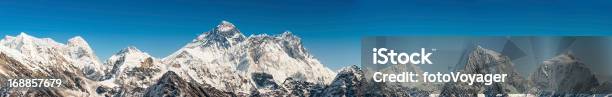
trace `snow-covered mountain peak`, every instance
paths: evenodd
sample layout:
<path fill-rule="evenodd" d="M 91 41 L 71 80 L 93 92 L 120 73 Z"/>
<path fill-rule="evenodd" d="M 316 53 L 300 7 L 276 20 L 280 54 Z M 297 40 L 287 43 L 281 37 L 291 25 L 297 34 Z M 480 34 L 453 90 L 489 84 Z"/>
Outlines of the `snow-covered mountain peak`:
<path fill-rule="evenodd" d="M 111 56 L 108 60 L 109 64 L 117 65 L 120 64 L 125 64 L 137 66 L 139 64 L 147 58 L 151 57 L 149 54 L 141 51 L 135 47 L 131 46 L 128 47 L 123 49 L 117 53 Z"/>
<path fill-rule="evenodd" d="M 24 55 L 28 56 L 27 59 L 34 62 L 38 63 L 42 63 L 47 65 L 51 65 L 49 64 L 45 64 L 48 63 L 55 63 L 51 61 L 48 60 L 59 58 L 59 60 L 57 61 L 61 61 L 64 57 L 65 58 L 63 54 L 66 52 L 65 45 L 54 41 L 54 40 L 47 38 L 42 38 L 44 39 L 33 37 L 23 32 L 19 35 L 14 37 L 12 36 L 6 36 L 4 39 L 0 40 L 0 45 L 15 50 Z M 62 54 L 58 57 L 54 54 Z"/>
<path fill-rule="evenodd" d="M 143 65 L 148 65 L 144 67 L 147 67 L 154 64 L 155 59 L 148 54 L 149 53 L 142 52 L 135 47 L 131 46 L 128 47 L 123 49 L 117 53 L 113 55 L 108 59 L 106 64 L 112 65 L 113 67 L 114 68 L 110 71 L 114 74 L 121 74 L 121 73 L 132 69 L 133 68 L 139 67 L 143 67 Z"/>
<path fill-rule="evenodd" d="M 285 31 L 280 35 L 285 37 L 288 36 L 293 36 L 293 33 L 290 31 Z"/>
<path fill-rule="evenodd" d="M 361 69 L 359 67 L 355 65 L 351 65 L 351 66 L 340 68 L 342 69 L 338 70 L 338 73 L 354 73 L 359 71 Z"/>
<path fill-rule="evenodd" d="M 222 21 L 221 22 L 217 27 L 216 30 L 222 32 L 226 32 L 231 30 L 235 28 L 235 26 L 231 23 L 227 21 L 224 20 Z"/>
<path fill-rule="evenodd" d="M 221 36 L 227 38 L 244 38 L 244 35 L 237 29 L 235 25 L 227 21 L 223 21 L 217 25 L 218 26 L 212 29 L 214 30 L 210 31 L 209 31 L 211 35 L 213 34 Z"/>
<path fill-rule="evenodd" d="M 564 64 L 569 64 L 573 63 L 578 62 L 578 59 L 575 57 L 574 56 L 572 52 L 568 51 L 569 52 L 566 52 L 551 59 L 547 60 L 546 60 L 542 63 L 547 64 L 553 64 L 557 63 Z"/>
<path fill-rule="evenodd" d="M 244 43 L 248 45 L 254 46 L 252 50 L 256 51 L 254 55 L 260 55 L 270 53 L 275 54 L 273 53 L 283 52 L 292 58 L 303 60 L 306 60 L 307 58 L 314 59 L 306 50 L 302 45 L 301 40 L 298 36 L 293 35 L 292 33 L 287 31 L 281 34 L 271 36 L 266 34 L 253 35 L 247 38 L 248 43 Z"/>
<path fill-rule="evenodd" d="M 185 46 L 191 48 L 198 47 L 218 47 L 227 48 L 242 42 L 247 38 L 231 23 L 226 21 L 222 21 L 219 25 L 211 30 L 200 35 L 189 44 Z"/>
<path fill-rule="evenodd" d="M 87 42 L 81 37 L 79 35 L 68 40 L 67 44 L 70 53 L 71 51 L 74 57 L 81 57 L 85 55 L 91 58 L 94 58 L 97 62 L 97 59 L 93 52 L 93 51 Z"/>
<path fill-rule="evenodd" d="M 36 44 L 43 45 L 60 45 L 62 44 L 58 43 L 52 39 L 50 38 L 38 38 L 30 35 L 24 32 L 22 32 L 14 38 L 16 42 L 19 42 L 27 44 L 34 44 L 31 42 L 36 42 Z"/>
<path fill-rule="evenodd" d="M 277 36 L 277 37 L 287 40 L 291 41 L 300 42 L 301 38 L 298 37 L 291 32 L 290 31 L 286 31 L 281 34 Z"/>
<path fill-rule="evenodd" d="M 235 25 L 227 21 L 223 21 L 220 23 L 211 31 L 210 30 L 211 34 L 217 34 L 225 37 L 232 38 L 239 38 L 240 36 L 244 37 L 244 35 L 237 29 Z"/>
<path fill-rule="evenodd" d="M 20 34 L 16 36 L 18 38 L 29 39 L 36 38 L 32 36 L 27 34 L 26 32 L 20 32 Z"/>
<path fill-rule="evenodd" d="M 81 37 L 79 35 L 68 40 L 66 47 L 67 52 L 66 53 L 71 59 L 75 59 L 74 61 L 76 66 L 83 68 L 93 69 L 94 72 L 89 72 L 88 76 L 90 77 L 97 76 L 95 72 L 100 72 L 107 69 L 98 59 L 94 52 L 86 41 Z"/>
<path fill-rule="evenodd" d="M 38 46 L 49 46 L 54 47 L 63 46 L 63 44 L 57 42 L 49 38 L 39 38 L 32 36 L 29 35 L 24 32 L 21 32 L 19 35 L 15 36 L 5 36 L 5 38 L 1 40 L 0 39 L 0 44 L 1 44 L 10 48 L 17 49 L 20 51 L 23 51 L 23 49 L 33 49 Z"/>
<path fill-rule="evenodd" d="M 68 40 L 67 45 L 82 47 L 86 47 L 89 48 L 89 44 L 81 37 L 80 36 L 76 36 Z"/>
<path fill-rule="evenodd" d="M 143 52 L 139 50 L 139 49 L 134 46 L 129 46 L 125 48 L 124 48 L 117 53 L 117 54 L 121 54 L 130 53 L 142 54 Z"/>
<path fill-rule="evenodd" d="M 506 57 L 502 55 L 498 52 L 488 49 L 484 48 L 479 45 L 477 46 L 476 47 L 472 53 L 473 55 L 477 55 L 481 56 L 486 55 L 492 56 L 489 58 L 493 58 L 495 60 L 503 60 L 502 58 Z"/>
<path fill-rule="evenodd" d="M 361 68 L 355 65 L 351 65 L 351 66 L 344 67 L 337 71 L 338 72 L 334 79 L 334 80 L 345 79 L 346 79 L 347 74 L 348 76 L 349 74 L 351 78 L 354 77 L 359 78 L 363 77 L 363 72 Z M 357 79 L 360 80 L 362 79 Z M 337 81 L 332 81 L 335 82 Z"/>
<path fill-rule="evenodd" d="M 154 83 L 167 69 L 158 60 L 146 53 L 133 46 L 129 46 L 121 50 L 117 53 L 109 58 L 106 64 L 112 65 L 113 66 L 109 74 L 108 72 L 104 79 L 115 84 L 120 85 L 120 87 L 112 87 L 116 89 L 121 89 L 130 96 L 142 96 L 144 91 L 143 89 Z"/>
<path fill-rule="evenodd" d="M 173 54 L 162 59 L 164 63 L 182 70 L 178 74 L 194 80 L 199 83 L 206 83 L 225 91 L 234 92 L 244 92 L 249 93 L 251 87 L 251 83 L 242 81 L 252 78 L 252 73 L 262 72 L 269 73 L 273 78 L 275 82 L 282 82 L 287 78 L 291 78 L 302 81 L 327 84 L 333 80 L 335 73 L 328 68 L 308 53 L 301 43 L 300 38 L 287 31 L 282 34 L 275 35 L 259 34 L 246 37 L 232 24 L 226 21 L 222 21 L 220 25 L 201 35 Z M 218 75 L 226 75 L 225 77 L 217 76 Z M 226 28 L 232 28 L 228 31 Z"/>
<path fill-rule="evenodd" d="M 480 71 L 484 70 L 486 71 L 484 72 L 489 72 L 485 70 L 491 69 L 492 69 L 496 71 L 499 71 L 494 69 L 501 69 L 500 73 L 501 72 L 515 72 L 514 67 L 513 69 L 514 64 L 512 63 L 511 62 L 510 58 L 495 51 L 481 47 L 482 46 L 477 46 L 469 55 L 467 64 L 464 66 L 467 71 Z M 479 68 L 486 68 L 484 69 L 477 69 Z"/>

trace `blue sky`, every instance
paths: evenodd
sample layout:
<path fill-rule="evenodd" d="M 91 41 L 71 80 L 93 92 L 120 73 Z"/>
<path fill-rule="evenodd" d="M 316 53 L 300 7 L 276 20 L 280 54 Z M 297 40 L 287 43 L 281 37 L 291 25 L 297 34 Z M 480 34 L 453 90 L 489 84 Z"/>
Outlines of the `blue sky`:
<path fill-rule="evenodd" d="M 60 42 L 64 42 L 72 36 L 82 36 L 89 42 L 98 55 L 103 60 L 123 48 L 132 45 L 156 57 L 163 58 L 181 47 L 203 32 L 207 31 L 214 27 L 222 20 L 233 22 L 245 35 L 256 34 L 278 34 L 286 30 L 292 31 L 302 38 L 306 48 L 331 69 L 337 69 L 347 65 L 360 63 L 360 38 L 367 36 L 390 36 L 394 35 L 411 36 L 449 36 L 453 35 L 468 36 L 499 36 L 514 35 L 523 36 L 527 35 L 546 36 L 575 35 L 612 35 L 612 1 L 604 0 L 575 1 L 571 0 L 420 0 L 385 1 L 375 0 L 328 0 L 322 1 L 300 0 L 246 0 L 242 1 L 230 0 L 171 0 L 167 1 L 145 0 L 140 1 L 110 0 L 93 1 L 85 0 L 66 1 L 54 0 L 21 0 L 17 1 L 0 1 L 0 35 L 17 35 L 20 31 L 39 37 L 50 37 Z"/>

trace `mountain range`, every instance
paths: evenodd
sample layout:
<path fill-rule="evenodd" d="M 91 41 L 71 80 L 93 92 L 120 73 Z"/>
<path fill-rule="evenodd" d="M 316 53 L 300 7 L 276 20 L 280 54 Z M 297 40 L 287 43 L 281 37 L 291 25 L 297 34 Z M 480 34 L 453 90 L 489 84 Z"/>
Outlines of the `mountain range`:
<path fill-rule="evenodd" d="M 268 35 L 264 34 L 245 36 L 236 26 L 229 22 L 223 20 L 220 24 L 209 31 L 203 33 L 172 54 L 162 58 L 156 58 L 141 50 L 136 47 L 130 46 L 120 50 L 104 61 L 100 61 L 85 39 L 79 36 L 69 39 L 66 44 L 60 43 L 48 38 L 39 38 L 23 33 L 16 36 L 7 36 L 0 41 L 0 80 L 4 81 L 10 79 L 62 79 L 61 87 L 43 87 L 29 88 L 7 87 L 4 82 L 0 89 L 0 96 L 44 96 L 111 97 L 172 97 L 176 96 L 187 97 L 239 97 L 278 96 L 321 97 L 402 96 L 434 96 L 438 94 L 442 96 L 474 96 L 478 94 L 512 96 L 507 94 L 527 93 L 543 96 L 583 93 L 591 94 L 612 92 L 610 83 L 599 81 L 587 67 L 570 53 L 565 53 L 543 62 L 536 71 L 528 77 L 521 77 L 511 60 L 506 56 L 494 51 L 478 46 L 468 53 L 466 63 L 459 71 L 465 73 L 481 74 L 492 73 L 503 73 L 509 75 L 508 82 L 490 85 L 458 83 L 378 83 L 366 79 L 365 74 L 367 70 L 355 65 L 345 67 L 335 73 L 320 62 L 304 48 L 300 38 L 288 31 L 278 35 Z M 396 64 L 380 70 L 386 73 L 411 72 L 424 72 L 415 64 Z"/>
<path fill-rule="evenodd" d="M 70 39 L 66 44 L 60 43 L 48 38 L 39 38 L 23 33 L 16 36 L 7 36 L 0 41 L 0 79 L 4 80 L 13 79 L 36 78 L 58 78 L 63 80 L 62 86 L 54 88 L 24 88 L 2 87 L 0 95 L 17 96 L 30 96 L 34 95 L 53 96 L 159 96 L 156 88 L 172 86 L 182 88 L 173 92 L 192 94 L 192 88 L 201 91 L 218 91 L 212 93 L 223 93 L 240 96 L 267 95 L 269 86 L 260 84 L 260 77 L 267 78 L 268 83 L 281 83 L 290 81 L 321 85 L 330 83 L 333 79 L 335 73 L 320 63 L 317 59 L 310 55 L 302 45 L 301 39 L 290 32 L 285 32 L 279 35 L 253 35 L 246 37 L 230 22 L 222 21 L 218 26 L 209 31 L 204 33 L 174 53 L 164 58 L 156 58 L 132 46 L 126 48 L 119 51 L 104 62 L 100 61 L 84 39 L 78 36 Z M 174 81 L 181 82 L 188 82 L 185 84 L 163 84 Z M 282 86 L 277 84 L 276 88 Z"/>

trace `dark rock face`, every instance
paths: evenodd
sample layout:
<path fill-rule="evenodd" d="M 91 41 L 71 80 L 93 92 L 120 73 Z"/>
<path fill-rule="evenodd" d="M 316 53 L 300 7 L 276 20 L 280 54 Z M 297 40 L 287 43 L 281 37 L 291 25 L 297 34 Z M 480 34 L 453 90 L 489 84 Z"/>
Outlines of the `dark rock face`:
<path fill-rule="evenodd" d="M 257 73 L 252 73 L 251 79 L 253 80 L 255 85 L 257 89 L 258 90 L 256 94 L 251 96 L 279 96 L 286 95 L 283 93 L 287 92 L 275 82 L 272 75 L 271 75 L 267 73 L 259 72 Z"/>
<path fill-rule="evenodd" d="M 118 87 L 111 88 L 113 87 L 98 86 L 100 87 L 97 87 L 95 91 L 97 92 L 95 93 L 102 95 L 106 97 L 121 97 L 125 96 L 126 93 L 124 88 Z"/>
<path fill-rule="evenodd" d="M 363 77 L 363 72 L 359 67 L 355 66 L 349 66 L 351 67 L 346 67 L 341 70 L 337 75 L 330 85 L 325 88 L 324 92 L 325 93 L 321 95 L 336 97 L 341 96 L 353 97 L 358 96 L 365 96 L 365 86 L 366 84 L 364 75 Z"/>
<path fill-rule="evenodd" d="M 513 64 L 508 57 L 494 51 L 483 48 L 478 46 L 469 56 L 466 64 L 463 70 L 458 71 L 465 74 L 508 74 L 507 82 L 501 83 L 494 83 L 491 85 L 485 85 L 481 83 L 474 83 L 473 85 L 469 85 L 466 83 L 454 83 L 452 82 L 444 84 L 441 91 L 441 96 L 475 96 L 478 94 L 483 94 L 491 96 L 502 95 L 513 93 L 522 93 L 527 90 L 527 85 L 524 83 L 528 82 L 522 78 L 515 69 Z"/>
<path fill-rule="evenodd" d="M 599 82 L 595 76 L 586 65 L 577 60 L 571 53 L 567 53 L 558 56 L 554 58 L 548 60 L 538 67 L 537 71 L 530 75 L 530 80 L 533 85 L 535 92 L 546 94 L 550 93 L 561 94 L 592 94 L 599 91 L 592 91 L 599 86 Z"/>
<path fill-rule="evenodd" d="M 264 89 L 262 88 L 271 89 L 277 89 L 281 88 L 275 83 L 272 75 L 265 73 L 252 73 L 252 80 L 254 80 L 254 82 L 257 88 L 259 88 Z"/>
<path fill-rule="evenodd" d="M 195 83 L 187 82 L 181 78 L 175 73 L 172 71 L 168 71 L 163 75 L 157 83 L 146 89 L 146 91 L 144 97 L 228 97 L 237 96 L 232 93 L 227 92 L 223 92 L 211 87 L 207 87 L 204 85 L 200 85 Z"/>
<path fill-rule="evenodd" d="M 286 91 L 286 96 L 303 97 L 311 97 L 319 95 L 323 92 L 325 86 L 321 84 L 317 84 L 305 81 L 300 80 L 296 80 L 292 78 L 287 78 L 283 83 L 283 85 L 287 92 Z"/>

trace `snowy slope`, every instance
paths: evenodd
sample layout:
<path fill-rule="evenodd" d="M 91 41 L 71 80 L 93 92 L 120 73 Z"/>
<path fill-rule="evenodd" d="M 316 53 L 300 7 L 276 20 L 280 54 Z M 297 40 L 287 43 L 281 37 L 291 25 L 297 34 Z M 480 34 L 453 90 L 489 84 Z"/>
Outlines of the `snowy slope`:
<path fill-rule="evenodd" d="M 6 36 L 4 39 L 0 40 L 0 71 L 2 71 L 0 75 L 0 80 L 15 79 L 61 79 L 63 83 L 62 83 L 61 87 L 44 88 L 12 88 L 2 85 L 0 91 L 0 96 L 30 96 L 34 95 L 47 96 L 94 96 L 92 85 L 97 83 L 94 79 L 101 77 L 104 66 L 98 62 L 93 52 L 82 38 L 76 37 L 70 40 L 67 45 L 56 42 L 48 38 L 38 38 L 22 33 L 16 37 L 10 36 Z"/>
<path fill-rule="evenodd" d="M 287 77 L 292 77 L 298 80 L 303 80 L 311 82 L 324 83 L 329 83 L 335 74 L 323 65 L 316 59 L 305 51 L 301 43 L 300 39 L 289 32 L 274 36 L 265 35 L 253 35 L 246 37 L 231 23 L 223 20 L 217 27 L 208 32 L 204 33 L 173 54 L 163 59 L 164 63 L 181 70 L 177 74 L 184 76 L 188 76 L 182 78 L 190 78 L 200 83 L 206 83 L 226 91 L 247 93 L 253 89 L 252 81 L 251 77 L 253 73 L 260 72 L 271 74 L 277 83 L 283 82 Z"/>
<path fill-rule="evenodd" d="M 14 52 L 12 55 L 16 55 L 14 53 L 18 53 L 22 55 L 21 62 L 32 62 L 25 65 L 31 65 L 34 69 L 38 66 L 52 66 L 50 65 L 60 66 L 63 68 L 75 67 L 81 70 L 90 78 L 95 78 L 101 76 L 103 70 L 107 69 L 107 66 L 102 65 L 93 52 L 86 41 L 79 36 L 69 39 L 67 45 L 60 43 L 56 42 L 49 38 L 37 38 L 29 35 L 25 33 L 22 33 L 17 36 L 6 36 L 4 39 L 0 40 L 0 45 L 3 46 L 3 52 Z"/>
<path fill-rule="evenodd" d="M 141 51 L 135 47 L 131 46 L 123 49 L 109 58 L 106 63 L 107 64 L 113 65 L 113 68 L 107 73 L 105 81 L 118 85 L 114 87 L 105 86 L 101 86 L 98 88 L 107 89 L 107 91 L 113 90 L 107 88 L 113 88 L 116 90 L 121 90 L 114 93 L 110 92 L 98 92 L 99 94 L 110 95 L 133 96 L 142 96 L 146 89 L 161 77 L 163 73 L 167 71 L 166 67 L 157 59 L 151 56 L 147 53 Z"/>

